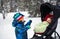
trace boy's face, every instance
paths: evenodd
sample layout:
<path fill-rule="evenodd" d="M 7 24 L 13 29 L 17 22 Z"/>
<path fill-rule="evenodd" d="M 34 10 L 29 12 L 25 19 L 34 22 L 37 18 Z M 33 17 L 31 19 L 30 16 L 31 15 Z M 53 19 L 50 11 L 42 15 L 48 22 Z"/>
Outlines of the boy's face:
<path fill-rule="evenodd" d="M 19 21 L 19 22 L 22 21 L 23 22 L 24 21 L 24 17 L 22 17 Z"/>
<path fill-rule="evenodd" d="M 52 19 L 51 21 L 51 18 L 47 18 L 47 22 L 50 23 L 51 23 Z"/>

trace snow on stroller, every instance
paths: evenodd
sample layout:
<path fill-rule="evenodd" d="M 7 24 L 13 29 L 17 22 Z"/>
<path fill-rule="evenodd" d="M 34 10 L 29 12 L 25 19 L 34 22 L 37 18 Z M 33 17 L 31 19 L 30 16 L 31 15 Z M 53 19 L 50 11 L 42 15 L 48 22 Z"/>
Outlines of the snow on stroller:
<path fill-rule="evenodd" d="M 50 23 L 46 29 L 47 30 L 43 33 L 38 33 L 42 36 L 38 36 L 35 34 L 37 34 L 36 32 L 32 38 L 33 39 L 56 39 L 56 34 L 58 37 L 58 39 L 60 39 L 60 37 L 58 33 L 56 31 L 58 20 L 58 19 L 60 16 L 60 8 L 58 6 L 54 6 L 48 3 L 44 3 L 40 5 L 42 6 L 40 8 L 41 14 L 41 18 L 42 22 L 43 20 L 47 14 L 49 14 L 52 10 L 53 12 L 53 14 L 54 16 L 51 23 Z M 54 32 L 54 37 L 52 37 L 52 35 Z"/>

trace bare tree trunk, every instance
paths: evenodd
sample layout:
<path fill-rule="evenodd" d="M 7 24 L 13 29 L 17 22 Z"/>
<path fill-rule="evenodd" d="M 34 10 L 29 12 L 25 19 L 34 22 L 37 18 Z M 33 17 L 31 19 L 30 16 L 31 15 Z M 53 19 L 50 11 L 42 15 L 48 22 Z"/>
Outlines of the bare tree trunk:
<path fill-rule="evenodd" d="M 1 0 L 1 10 L 3 18 L 4 20 L 5 18 L 5 16 L 3 4 L 4 4 L 3 1 L 4 0 Z"/>
<path fill-rule="evenodd" d="M 10 11 L 11 13 L 12 4 L 12 0 L 10 2 Z"/>
<path fill-rule="evenodd" d="M 3 0 L 1 0 L 1 10 L 3 10 Z"/>

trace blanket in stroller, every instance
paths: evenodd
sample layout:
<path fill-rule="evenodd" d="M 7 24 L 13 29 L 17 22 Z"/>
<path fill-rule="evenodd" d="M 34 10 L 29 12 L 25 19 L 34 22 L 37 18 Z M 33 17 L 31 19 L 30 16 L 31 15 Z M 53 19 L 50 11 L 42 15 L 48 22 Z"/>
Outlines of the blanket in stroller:
<path fill-rule="evenodd" d="M 47 21 L 42 22 L 37 24 L 36 25 L 34 28 L 34 32 L 37 33 L 43 33 L 46 29 L 49 24 Z"/>

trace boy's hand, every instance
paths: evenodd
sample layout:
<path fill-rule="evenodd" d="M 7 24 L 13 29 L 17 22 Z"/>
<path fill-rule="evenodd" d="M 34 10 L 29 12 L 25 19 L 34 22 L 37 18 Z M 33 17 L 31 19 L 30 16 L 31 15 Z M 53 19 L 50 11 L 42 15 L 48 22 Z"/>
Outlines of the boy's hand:
<path fill-rule="evenodd" d="M 32 28 L 28 25 L 29 26 L 25 26 L 29 29 Z"/>
<path fill-rule="evenodd" d="M 31 22 L 32 22 L 32 20 L 28 20 Z"/>

